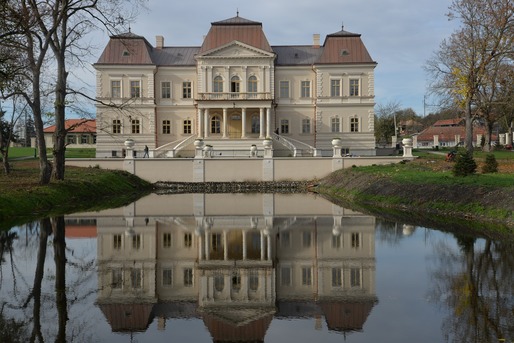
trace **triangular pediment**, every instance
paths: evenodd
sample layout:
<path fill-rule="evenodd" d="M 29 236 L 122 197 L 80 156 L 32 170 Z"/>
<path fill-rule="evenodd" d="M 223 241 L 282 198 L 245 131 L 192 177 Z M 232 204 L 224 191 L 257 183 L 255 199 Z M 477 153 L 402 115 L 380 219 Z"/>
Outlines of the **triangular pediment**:
<path fill-rule="evenodd" d="M 197 58 L 204 58 L 208 59 L 215 58 L 273 58 L 276 56 L 274 54 L 257 48 L 243 43 L 238 41 L 233 41 L 227 44 L 211 50 L 197 56 Z"/>

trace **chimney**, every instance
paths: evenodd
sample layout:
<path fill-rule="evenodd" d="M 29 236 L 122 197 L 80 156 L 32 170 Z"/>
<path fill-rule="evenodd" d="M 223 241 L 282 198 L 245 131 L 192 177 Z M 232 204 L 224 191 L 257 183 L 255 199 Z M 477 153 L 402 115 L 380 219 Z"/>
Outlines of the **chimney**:
<path fill-rule="evenodd" d="M 320 46 L 320 34 L 313 34 L 313 48 L 319 48 Z"/>
<path fill-rule="evenodd" d="M 164 45 L 164 37 L 160 35 L 157 35 L 156 38 L 156 48 L 158 49 L 162 49 Z"/>

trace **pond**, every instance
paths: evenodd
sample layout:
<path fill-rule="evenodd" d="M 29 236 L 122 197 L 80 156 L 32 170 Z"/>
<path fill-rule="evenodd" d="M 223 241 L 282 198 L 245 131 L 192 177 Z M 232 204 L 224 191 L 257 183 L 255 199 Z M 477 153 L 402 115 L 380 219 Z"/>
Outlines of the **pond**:
<path fill-rule="evenodd" d="M 185 342 L 453 342 L 514 342 L 514 245 L 512 241 L 495 241 L 400 223 L 394 223 L 334 205 L 321 197 L 309 194 L 194 194 L 160 195 L 153 194 L 122 208 L 51 218 L 13 228 L 1 235 L 0 296 L 0 342 Z"/>

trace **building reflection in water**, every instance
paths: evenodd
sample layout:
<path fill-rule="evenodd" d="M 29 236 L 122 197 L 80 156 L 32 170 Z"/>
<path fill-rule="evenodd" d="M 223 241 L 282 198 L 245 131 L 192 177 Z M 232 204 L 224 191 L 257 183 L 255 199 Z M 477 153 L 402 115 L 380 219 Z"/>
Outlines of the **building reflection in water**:
<path fill-rule="evenodd" d="M 98 254 L 98 276 L 99 288 L 97 302 L 114 332 L 145 331 L 155 319 L 159 330 L 165 330 L 167 320 L 178 318 L 197 318 L 202 320 L 214 340 L 247 341 L 263 341 L 272 319 L 315 318 L 316 326 L 321 328 L 324 319 L 329 330 L 348 332 L 361 330 L 377 299 L 375 291 L 375 218 L 339 207 L 321 198 L 307 195 L 184 194 L 169 196 L 152 195 L 122 209 L 103 211 L 97 216 Z"/>

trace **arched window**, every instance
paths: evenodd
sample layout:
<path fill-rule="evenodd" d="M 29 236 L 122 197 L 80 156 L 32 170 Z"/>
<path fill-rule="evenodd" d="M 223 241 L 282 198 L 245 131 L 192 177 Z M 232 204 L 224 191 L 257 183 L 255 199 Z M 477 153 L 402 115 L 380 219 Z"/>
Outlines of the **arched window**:
<path fill-rule="evenodd" d="M 211 118 L 211 133 L 216 134 L 222 133 L 221 132 L 221 120 L 219 116 L 216 115 Z"/>
<path fill-rule="evenodd" d="M 223 80 L 221 76 L 216 76 L 213 81 L 213 92 L 218 93 L 222 93 L 223 91 Z"/>
<path fill-rule="evenodd" d="M 257 93 L 257 80 L 256 76 L 250 76 L 248 79 L 247 92 L 250 93 Z"/>
<path fill-rule="evenodd" d="M 231 92 L 234 93 L 239 93 L 240 91 L 240 78 L 237 76 L 233 76 L 231 79 Z"/>
<path fill-rule="evenodd" d="M 260 117 L 257 115 L 252 115 L 251 120 L 251 133 L 260 133 Z"/>

